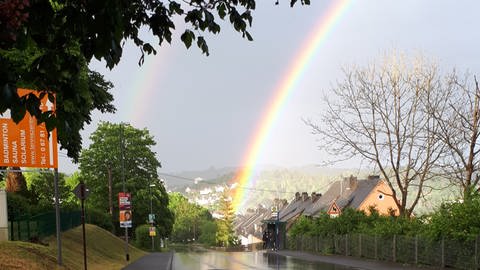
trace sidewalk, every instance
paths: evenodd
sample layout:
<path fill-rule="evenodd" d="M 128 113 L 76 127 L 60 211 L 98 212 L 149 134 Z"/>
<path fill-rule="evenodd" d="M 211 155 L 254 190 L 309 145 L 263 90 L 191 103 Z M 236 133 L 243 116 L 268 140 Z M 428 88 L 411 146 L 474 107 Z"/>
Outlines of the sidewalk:
<path fill-rule="evenodd" d="M 157 252 L 155 253 L 151 253 L 145 256 L 126 266 L 123 270 L 149 270 L 153 269 L 160 270 L 172 270 L 172 266 L 173 252 Z"/>
<path fill-rule="evenodd" d="M 339 265 L 364 269 L 370 270 L 413 270 L 426 269 L 430 270 L 437 269 L 441 269 L 443 268 L 426 267 L 418 267 L 410 265 L 402 265 L 404 264 L 364 259 L 335 255 L 323 255 L 297 251 L 282 250 L 280 251 L 267 251 L 267 253 L 275 253 L 283 256 L 287 256 L 313 262 L 322 262 Z"/>

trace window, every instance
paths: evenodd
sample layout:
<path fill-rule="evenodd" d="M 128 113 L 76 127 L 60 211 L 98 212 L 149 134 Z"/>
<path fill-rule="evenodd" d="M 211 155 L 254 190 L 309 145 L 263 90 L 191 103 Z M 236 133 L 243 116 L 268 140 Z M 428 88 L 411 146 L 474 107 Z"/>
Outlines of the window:
<path fill-rule="evenodd" d="M 379 201 L 380 200 L 383 200 L 384 199 L 384 195 L 380 193 L 378 196 Z"/>

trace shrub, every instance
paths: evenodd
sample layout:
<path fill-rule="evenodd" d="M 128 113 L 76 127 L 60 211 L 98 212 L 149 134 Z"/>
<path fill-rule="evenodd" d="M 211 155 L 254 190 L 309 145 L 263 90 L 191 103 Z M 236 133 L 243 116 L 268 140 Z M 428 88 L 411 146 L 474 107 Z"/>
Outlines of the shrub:
<path fill-rule="evenodd" d="M 146 250 L 151 250 L 152 246 L 152 238 L 149 234 L 149 231 L 150 225 L 146 224 L 142 224 L 144 225 L 140 225 L 135 228 L 135 242 L 134 242 L 136 247 Z M 160 238 L 157 232 L 157 236 L 154 237 L 154 250 L 159 250 L 160 248 Z"/>
<path fill-rule="evenodd" d="M 8 218 L 10 220 L 15 220 L 21 217 L 22 216 L 31 214 L 31 205 L 29 199 L 21 195 L 14 193 L 7 193 Z"/>
<path fill-rule="evenodd" d="M 463 202 L 457 202 L 445 204 L 442 205 L 439 210 L 434 213 L 431 218 L 428 230 L 426 230 L 426 234 L 435 239 L 439 239 L 443 237 L 452 239 L 463 240 L 461 241 L 475 240 L 480 233 L 480 220 L 477 215 L 480 211 L 480 194 L 472 194 Z"/>
<path fill-rule="evenodd" d="M 86 222 L 100 227 L 108 231 L 112 232 L 114 231 L 114 227 L 111 216 L 109 214 L 97 209 L 92 208 L 94 209 L 86 209 Z"/>
<path fill-rule="evenodd" d="M 314 223 L 312 219 L 304 216 L 301 216 L 293 225 L 291 229 L 289 231 L 289 235 L 293 237 L 294 237 L 302 235 L 309 235 L 313 233 L 314 225 Z"/>

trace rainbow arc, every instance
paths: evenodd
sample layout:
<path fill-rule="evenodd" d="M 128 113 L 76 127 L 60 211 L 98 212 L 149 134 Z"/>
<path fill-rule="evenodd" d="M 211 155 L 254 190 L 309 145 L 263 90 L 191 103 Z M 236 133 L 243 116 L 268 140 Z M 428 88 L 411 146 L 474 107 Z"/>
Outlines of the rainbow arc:
<path fill-rule="evenodd" d="M 289 69 L 282 78 L 276 87 L 271 101 L 253 134 L 250 145 L 244 158 L 243 168 L 237 172 L 232 182 L 236 183 L 237 188 L 234 189 L 233 198 L 233 207 L 236 213 L 243 207 L 246 193 L 254 184 L 253 173 L 266 141 L 282 109 L 288 100 L 289 96 L 294 92 L 299 81 L 313 59 L 316 53 L 328 39 L 329 34 L 340 20 L 354 1 L 348 0 L 333 0 L 330 5 L 321 16 L 313 31 L 307 38 L 293 59 Z"/>

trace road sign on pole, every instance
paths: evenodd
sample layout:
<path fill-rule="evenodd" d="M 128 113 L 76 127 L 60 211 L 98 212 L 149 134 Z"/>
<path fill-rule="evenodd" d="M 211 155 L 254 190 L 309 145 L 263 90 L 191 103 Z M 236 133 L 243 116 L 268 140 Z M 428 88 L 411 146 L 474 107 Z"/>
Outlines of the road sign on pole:
<path fill-rule="evenodd" d="M 57 264 L 61 266 L 62 262 L 60 211 L 60 203 L 58 181 L 58 160 L 57 137 L 56 128 L 48 133 L 45 123 L 39 124 L 36 118 L 30 115 L 28 111 L 25 113 L 24 117 L 19 123 L 15 123 L 8 112 L 0 116 L 0 166 L 7 167 L 53 168 L 54 168 L 54 195 L 56 222 L 57 254 Z M 44 92 L 44 96 L 40 100 L 40 104 L 39 108 L 42 112 L 46 112 L 50 111 L 56 113 L 55 101 L 52 103 L 49 99 L 49 95 Z M 22 89 L 18 88 L 17 92 L 20 98 L 30 95 L 34 95 L 40 99 L 42 92 L 28 89 Z"/>
<path fill-rule="evenodd" d="M 84 183 L 81 182 L 74 188 L 72 192 L 76 195 L 77 198 L 81 200 L 85 200 L 87 198 L 89 194 L 89 190 Z"/>

